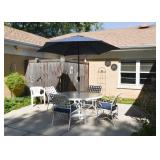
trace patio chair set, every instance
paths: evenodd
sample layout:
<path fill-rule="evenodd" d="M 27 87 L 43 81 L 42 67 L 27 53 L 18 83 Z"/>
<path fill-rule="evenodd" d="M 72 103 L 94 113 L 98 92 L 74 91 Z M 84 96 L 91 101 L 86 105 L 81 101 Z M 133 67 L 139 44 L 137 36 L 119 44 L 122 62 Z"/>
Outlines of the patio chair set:
<path fill-rule="evenodd" d="M 102 102 L 101 100 L 102 96 L 101 91 L 102 87 L 100 86 L 89 86 L 89 88 L 88 92 L 80 92 L 80 55 L 99 55 L 106 52 L 111 51 L 109 50 L 120 49 L 117 47 L 112 45 L 101 40 L 83 36 L 77 35 L 70 37 L 53 41 L 46 42 L 43 47 L 42 47 L 37 51 L 40 52 L 47 52 L 56 54 L 64 56 L 68 56 L 77 55 L 78 59 L 78 65 L 77 70 L 78 74 L 77 78 L 78 84 L 78 92 L 72 92 L 58 93 L 55 89 L 54 87 L 45 88 L 37 87 L 34 91 L 34 87 L 31 88 L 31 103 L 33 106 L 33 98 L 37 96 L 39 97 L 43 97 L 44 101 L 44 105 L 45 103 L 45 95 L 47 96 L 48 104 L 52 102 L 52 109 L 53 113 L 52 124 L 54 123 L 54 112 L 60 112 L 67 113 L 69 117 L 69 122 L 68 131 L 70 128 L 71 122 L 72 116 L 73 118 L 74 113 L 78 112 L 78 115 L 79 119 L 86 119 L 84 108 L 88 108 L 92 107 L 96 110 L 95 111 L 98 118 L 100 108 L 104 111 L 105 110 L 110 110 L 110 113 L 113 114 L 113 109 L 114 111 L 117 107 L 116 102 L 117 98 L 110 104 L 107 102 Z"/>
<path fill-rule="evenodd" d="M 81 121 L 83 120 L 84 123 L 86 123 L 86 109 L 90 109 L 92 107 L 94 108 L 97 118 L 101 115 L 100 112 L 103 113 L 106 111 L 109 111 L 110 118 L 111 120 L 118 115 L 118 109 L 117 100 L 120 94 L 119 94 L 114 98 L 112 102 L 109 102 L 102 100 L 102 96 L 101 91 L 102 87 L 100 86 L 96 86 L 93 85 L 89 86 L 88 92 L 57 92 L 54 86 L 48 87 L 42 88 L 44 87 L 32 87 L 30 88 L 31 96 L 31 104 L 33 107 L 33 99 L 36 97 L 43 97 L 44 105 L 47 97 L 47 104 L 48 102 L 47 109 L 48 110 L 49 103 L 50 104 L 52 104 L 52 109 L 53 113 L 52 120 L 52 125 L 54 125 L 55 113 L 64 113 L 68 115 L 68 130 L 70 130 L 71 124 L 73 118 L 76 118 Z"/>
<path fill-rule="evenodd" d="M 75 114 L 77 111 L 79 119 L 84 119 L 84 123 L 86 118 L 85 109 L 83 108 L 88 108 L 93 107 L 95 110 L 97 117 L 99 116 L 99 111 L 100 109 L 105 110 L 109 110 L 111 115 L 113 115 L 113 111 L 118 108 L 117 107 L 116 102 L 117 98 L 111 103 L 101 101 L 102 96 L 101 91 L 102 87 L 100 86 L 89 86 L 88 92 L 80 92 L 80 55 L 99 55 L 114 49 L 118 49 L 117 47 L 105 42 L 100 40 L 82 36 L 79 35 L 73 36 L 66 38 L 58 40 L 46 42 L 44 46 L 37 51 L 42 52 L 47 52 L 65 56 L 73 55 L 77 55 L 78 59 L 78 65 L 77 70 L 78 74 L 77 78 L 78 84 L 78 92 L 72 92 L 58 93 L 53 86 L 51 87 L 44 88 L 40 87 L 31 87 L 31 103 L 33 106 L 33 98 L 36 97 L 43 97 L 44 103 L 45 105 L 45 96 L 47 96 L 48 105 L 48 107 L 51 102 L 52 104 L 52 109 L 53 113 L 52 124 L 54 123 L 54 112 L 58 112 L 67 113 L 69 117 L 69 123 L 68 130 L 70 129 L 71 121 L 72 118 Z"/>

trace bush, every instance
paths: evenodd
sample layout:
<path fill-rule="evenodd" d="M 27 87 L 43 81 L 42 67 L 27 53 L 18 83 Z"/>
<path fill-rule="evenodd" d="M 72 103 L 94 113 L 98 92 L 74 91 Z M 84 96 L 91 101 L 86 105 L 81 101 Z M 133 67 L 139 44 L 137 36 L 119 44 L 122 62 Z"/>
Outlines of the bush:
<path fill-rule="evenodd" d="M 152 124 L 148 122 L 144 122 L 142 127 L 139 131 L 132 134 L 132 136 L 156 136 L 156 127 L 152 125 Z"/>
<path fill-rule="evenodd" d="M 13 95 L 16 96 L 21 96 L 23 93 L 26 85 L 26 81 L 23 75 L 20 74 L 16 72 L 14 73 L 12 73 L 5 78 L 5 83 L 11 92 L 12 97 Z"/>

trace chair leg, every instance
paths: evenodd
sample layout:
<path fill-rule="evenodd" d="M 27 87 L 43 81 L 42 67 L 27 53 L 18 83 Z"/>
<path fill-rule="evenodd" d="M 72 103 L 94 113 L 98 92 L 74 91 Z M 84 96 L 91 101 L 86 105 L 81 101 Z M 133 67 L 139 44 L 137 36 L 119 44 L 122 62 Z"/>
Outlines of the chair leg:
<path fill-rule="evenodd" d="M 70 130 L 71 122 L 71 112 L 69 115 L 69 120 L 68 131 Z"/>
<path fill-rule="evenodd" d="M 45 95 L 44 97 L 44 106 L 45 104 Z"/>
<path fill-rule="evenodd" d="M 110 113 L 111 117 L 111 121 L 113 118 L 113 114 L 112 109 Z"/>
<path fill-rule="evenodd" d="M 83 116 L 83 120 L 85 124 L 87 121 L 86 116 L 87 118 L 86 113 L 86 111 L 84 109 L 82 114 Z"/>
<path fill-rule="evenodd" d="M 78 111 L 79 116 L 79 120 L 81 120 L 82 109 L 81 107 Z"/>
<path fill-rule="evenodd" d="M 98 114 L 98 111 L 96 102 L 94 100 L 94 106 L 93 106 L 96 114 Z"/>
<path fill-rule="evenodd" d="M 49 101 L 47 105 L 47 111 L 49 107 Z"/>
<path fill-rule="evenodd" d="M 33 97 L 31 97 L 31 105 L 33 108 Z"/>
<path fill-rule="evenodd" d="M 97 119 L 99 115 L 98 111 L 99 111 L 96 107 L 96 113 Z"/>
<path fill-rule="evenodd" d="M 54 123 L 54 112 L 53 110 L 52 121 L 52 127 Z"/>
<path fill-rule="evenodd" d="M 84 118 L 84 122 L 86 125 L 87 121 L 87 117 L 85 112 Z"/>

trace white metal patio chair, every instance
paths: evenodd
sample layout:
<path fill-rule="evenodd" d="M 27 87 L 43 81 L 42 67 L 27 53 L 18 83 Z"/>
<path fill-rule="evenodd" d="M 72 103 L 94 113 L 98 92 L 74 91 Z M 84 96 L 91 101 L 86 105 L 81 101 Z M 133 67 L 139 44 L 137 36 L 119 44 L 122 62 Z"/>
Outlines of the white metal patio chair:
<path fill-rule="evenodd" d="M 45 87 L 45 93 L 47 97 L 48 106 L 49 106 L 49 104 L 53 102 L 51 98 L 50 99 L 50 94 L 58 94 L 58 93 L 55 88 L 54 86 L 49 86 L 51 87 Z M 48 107 L 46 108 L 48 109 Z"/>
<path fill-rule="evenodd" d="M 91 93 L 101 93 L 102 89 L 103 88 L 99 85 L 89 85 L 88 91 Z M 93 107 L 93 108 L 97 105 L 95 103 L 97 102 L 94 100 L 89 100 L 91 101 L 86 101 L 84 102 L 86 107 L 89 108 Z"/>
<path fill-rule="evenodd" d="M 69 131 L 70 129 L 72 118 L 76 117 L 77 118 L 80 120 L 84 120 L 84 124 L 86 121 L 86 115 L 84 111 L 82 111 L 82 109 L 79 103 L 71 103 L 66 97 L 59 94 L 50 94 L 50 98 L 52 99 L 53 103 L 52 112 L 53 110 L 52 124 L 53 126 L 55 117 L 54 113 L 56 112 L 57 113 L 64 113 L 68 114 L 69 119 L 68 130 Z"/>
<path fill-rule="evenodd" d="M 39 97 L 43 97 L 44 104 L 45 106 L 45 88 L 38 86 L 34 86 L 36 87 L 30 87 L 31 99 L 31 104 L 33 107 L 33 102 L 34 98 Z"/>
<path fill-rule="evenodd" d="M 104 114 L 105 111 L 109 111 L 109 115 L 111 120 L 116 117 L 117 119 L 118 113 L 118 108 L 117 101 L 121 93 L 117 95 L 116 95 L 112 101 L 110 102 L 102 100 L 97 101 L 97 119 L 99 115 L 99 111 L 102 110 Z"/>
<path fill-rule="evenodd" d="M 98 85 L 89 85 L 88 91 L 92 93 L 101 93 L 102 89 L 102 86 Z"/>

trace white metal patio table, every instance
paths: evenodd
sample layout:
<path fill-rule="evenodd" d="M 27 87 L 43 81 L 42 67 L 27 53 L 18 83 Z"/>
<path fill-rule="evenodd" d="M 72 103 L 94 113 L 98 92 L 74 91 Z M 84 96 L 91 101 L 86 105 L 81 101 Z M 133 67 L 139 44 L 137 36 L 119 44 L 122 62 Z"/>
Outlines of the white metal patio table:
<path fill-rule="evenodd" d="M 72 92 L 68 91 L 70 92 L 62 92 L 59 94 L 66 96 L 67 97 L 69 101 L 85 101 L 96 100 L 100 98 L 102 98 L 102 94 L 98 93 L 85 92 L 81 92 L 71 91 Z"/>
<path fill-rule="evenodd" d="M 95 101 L 95 103 L 97 99 L 102 98 L 102 94 L 98 93 L 85 92 L 81 92 L 72 91 L 68 92 L 62 92 L 59 94 L 66 96 L 69 101 L 79 102 L 78 103 L 80 104 L 81 110 L 84 106 L 83 102 L 86 101 Z M 96 112 L 96 102 L 94 106 L 93 106 Z"/>

